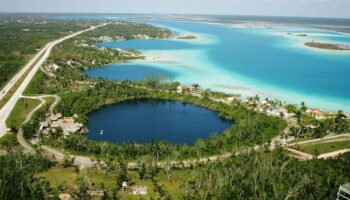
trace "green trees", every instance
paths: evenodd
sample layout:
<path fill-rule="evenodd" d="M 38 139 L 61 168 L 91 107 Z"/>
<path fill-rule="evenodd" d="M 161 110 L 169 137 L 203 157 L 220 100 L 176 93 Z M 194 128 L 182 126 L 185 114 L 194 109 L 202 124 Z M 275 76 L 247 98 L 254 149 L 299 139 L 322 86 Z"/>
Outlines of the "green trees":
<path fill-rule="evenodd" d="M 334 132 L 339 133 L 344 133 L 348 131 L 349 131 L 349 123 L 346 119 L 346 117 L 344 113 L 342 112 L 344 111 L 339 110 L 337 113 L 336 117 L 334 119 Z"/>
<path fill-rule="evenodd" d="M 100 28 L 98 30 L 84 33 L 84 36 L 97 38 L 101 36 L 108 36 L 112 38 L 112 39 L 116 39 L 116 37 L 118 37 L 126 39 L 137 39 L 138 35 L 142 35 L 143 36 L 145 35 L 151 38 L 166 38 L 171 36 L 171 31 L 164 29 L 158 28 L 148 24 L 138 23 L 120 22 L 116 22 Z"/>
<path fill-rule="evenodd" d="M 54 163 L 40 153 L 38 152 L 34 155 L 26 155 L 16 150 L 11 150 L 9 153 L 3 156 L 0 156 L 0 199 L 6 200 L 7 199 L 11 200 L 16 199 L 48 199 L 50 195 L 55 194 L 52 190 L 47 181 L 41 178 L 36 178 L 35 175 L 37 173 L 49 169 Z"/>
<path fill-rule="evenodd" d="M 126 162 L 124 158 L 122 157 L 121 156 L 118 160 L 118 163 L 116 175 L 116 188 L 121 188 L 123 182 L 128 182 L 130 178 L 129 179 L 128 171 L 128 167 Z"/>
<path fill-rule="evenodd" d="M 338 187 L 342 184 L 350 181 L 350 177 L 349 170 L 346 169 L 350 162 L 350 154 L 338 159 L 330 160 L 313 160 L 306 163 L 300 162 L 286 155 L 280 147 L 276 150 L 270 153 L 268 150 L 257 152 L 248 153 L 233 157 L 225 161 L 212 163 L 198 169 L 193 170 L 195 178 L 189 179 L 185 185 L 184 199 L 188 199 L 335 199 Z"/>

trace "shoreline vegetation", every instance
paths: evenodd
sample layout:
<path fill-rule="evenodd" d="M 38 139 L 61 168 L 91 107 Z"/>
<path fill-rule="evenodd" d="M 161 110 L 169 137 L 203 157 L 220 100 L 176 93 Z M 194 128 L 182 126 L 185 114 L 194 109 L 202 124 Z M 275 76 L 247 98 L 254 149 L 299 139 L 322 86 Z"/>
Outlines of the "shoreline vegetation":
<path fill-rule="evenodd" d="M 197 36 L 193 35 L 188 35 L 186 36 L 178 36 L 177 39 L 193 40 L 199 38 Z"/>
<path fill-rule="evenodd" d="M 350 51 L 350 45 L 337 44 L 333 43 L 329 43 L 313 42 L 305 42 L 304 45 L 309 47 L 321 49 L 334 50 L 346 51 Z"/>
<path fill-rule="evenodd" d="M 342 111 L 328 118 L 316 119 L 316 115 L 307 112 L 307 106 L 285 105 L 281 101 L 267 99 L 263 100 L 256 96 L 246 100 L 237 95 L 201 89 L 198 84 L 186 87 L 178 83 L 160 79 L 160 75 L 146 75 L 144 81 L 114 81 L 89 78 L 81 72 L 88 67 L 96 67 L 115 61 L 121 62 L 133 58 L 134 50 L 98 49 L 94 44 L 101 39 L 123 39 L 127 38 L 144 39 L 150 36 L 146 33 L 158 33 L 153 36 L 158 37 L 164 30 L 152 26 L 122 22 L 86 33 L 57 45 L 40 72 L 39 70 L 26 89 L 25 95 L 57 94 L 61 99 L 52 113 L 60 113 L 65 117 L 73 117 L 79 122 L 86 124 L 88 113 L 105 105 L 112 104 L 127 100 L 142 99 L 178 100 L 184 102 L 206 107 L 227 119 L 234 120 L 235 124 L 220 135 L 214 134 L 206 139 L 200 139 L 192 146 L 181 144 L 171 144 L 165 141 L 155 141 L 143 144 L 131 142 L 120 144 L 92 141 L 80 133 L 72 133 L 65 137 L 61 128 L 52 129 L 46 134 L 40 132 L 41 122 L 51 115 L 49 105 L 42 107 L 35 113 L 30 121 L 22 126 L 23 134 L 27 140 L 40 139 L 34 154 L 25 154 L 16 149 L 17 143 L 16 137 L 6 138 L 6 142 L 0 140 L 0 146 L 4 146 L 8 153 L 0 157 L 0 197 L 7 199 L 45 199 L 58 196 L 79 199 L 175 199 L 283 199 L 287 197 L 294 199 L 335 199 L 339 186 L 350 181 L 349 167 L 350 163 L 350 153 L 331 160 L 322 160 L 314 159 L 303 163 L 289 156 L 279 144 L 272 152 L 266 144 L 289 127 L 290 131 L 285 137 L 292 135 L 298 138 L 318 138 L 329 132 L 340 133 L 350 129 Z M 65 151 L 94 157 L 98 163 L 92 168 L 74 166 L 74 158 L 67 155 L 62 162 L 57 162 L 44 154 L 40 147 L 42 143 Z M 175 166 L 174 162 L 187 158 L 200 158 L 204 155 L 222 154 L 228 151 L 233 152 L 232 156 L 212 162 L 194 163 L 186 167 Z M 137 168 L 128 170 L 127 163 L 131 160 L 136 161 Z M 141 197 L 132 193 L 146 187 L 146 194 Z M 285 120 L 291 116 L 296 122 L 287 125 Z M 249 150 L 235 156 L 241 147 Z M 159 160 L 164 162 L 163 168 L 156 165 Z M 280 112 L 268 115 L 275 107 Z M 254 150 L 255 145 L 261 145 L 260 149 Z M 124 182 L 129 186 L 125 192 Z"/>

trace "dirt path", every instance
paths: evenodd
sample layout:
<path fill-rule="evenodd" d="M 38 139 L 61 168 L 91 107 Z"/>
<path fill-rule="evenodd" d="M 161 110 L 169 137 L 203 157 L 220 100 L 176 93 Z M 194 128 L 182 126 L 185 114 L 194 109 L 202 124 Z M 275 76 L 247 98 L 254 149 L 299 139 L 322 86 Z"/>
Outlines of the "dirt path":
<path fill-rule="evenodd" d="M 305 144 L 312 143 L 326 143 L 330 142 L 343 141 L 350 140 L 350 134 L 341 134 L 339 135 L 334 135 L 326 136 L 322 138 L 314 139 L 300 142 L 292 143 L 288 144 L 288 146 L 292 146 Z M 349 137 L 347 138 L 336 139 L 340 137 Z"/>
<path fill-rule="evenodd" d="M 310 154 L 300 151 L 294 148 L 294 147 L 298 145 L 309 144 L 320 144 L 333 142 L 348 141 L 350 142 L 350 134 L 343 134 L 339 135 L 332 135 L 321 138 L 310 140 L 299 142 L 288 144 L 285 148 L 287 151 L 291 153 L 290 155 L 297 158 L 301 160 L 309 160 L 314 158 L 314 156 Z M 344 150 L 340 150 L 332 152 L 321 154 L 316 158 L 318 159 L 324 159 L 336 157 L 345 153 L 350 152 L 350 149 L 342 149 Z"/>
<path fill-rule="evenodd" d="M 318 159 L 322 159 L 333 158 L 348 152 L 350 152 L 350 149 L 342 149 L 344 150 L 340 150 L 328 153 L 322 154 L 317 157 Z"/>

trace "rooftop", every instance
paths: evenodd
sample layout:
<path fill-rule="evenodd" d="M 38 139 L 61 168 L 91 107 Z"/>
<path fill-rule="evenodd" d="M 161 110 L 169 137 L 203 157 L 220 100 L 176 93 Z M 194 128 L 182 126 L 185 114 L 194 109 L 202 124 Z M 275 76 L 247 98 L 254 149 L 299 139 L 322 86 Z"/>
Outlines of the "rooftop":
<path fill-rule="evenodd" d="M 346 183 L 348 184 L 341 185 L 341 188 L 350 194 L 350 183 Z"/>

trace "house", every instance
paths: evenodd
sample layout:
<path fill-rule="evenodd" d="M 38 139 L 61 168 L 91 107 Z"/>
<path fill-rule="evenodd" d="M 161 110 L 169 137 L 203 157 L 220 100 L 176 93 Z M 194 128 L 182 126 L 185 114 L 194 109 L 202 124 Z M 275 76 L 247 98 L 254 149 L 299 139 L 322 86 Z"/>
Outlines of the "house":
<path fill-rule="evenodd" d="M 135 186 L 131 189 L 133 189 L 133 195 L 147 195 L 148 192 L 147 187 L 143 186 Z"/>
<path fill-rule="evenodd" d="M 112 38 L 108 36 L 100 36 L 98 39 L 99 42 L 109 42 L 113 41 L 113 38 Z"/>
<path fill-rule="evenodd" d="M 233 102 L 235 99 L 235 97 L 228 97 L 224 99 L 226 100 L 224 101 L 229 102 Z"/>
<path fill-rule="evenodd" d="M 73 65 L 81 64 L 73 60 L 69 60 L 68 62 L 67 60 L 67 64 L 71 66 L 75 66 Z"/>
<path fill-rule="evenodd" d="M 181 85 L 177 86 L 176 90 L 178 93 L 182 93 L 183 91 L 183 89 Z"/>
<path fill-rule="evenodd" d="M 194 86 L 190 86 L 189 89 L 190 94 L 191 93 L 197 90 L 198 89 Z"/>
<path fill-rule="evenodd" d="M 54 71 L 55 71 L 61 68 L 60 67 L 60 66 L 56 64 L 51 64 L 53 65 L 49 65 L 49 69 L 50 69 Z"/>
<path fill-rule="evenodd" d="M 266 101 L 262 101 L 261 104 L 262 107 L 267 108 L 271 108 L 272 107 L 270 103 Z"/>
<path fill-rule="evenodd" d="M 307 110 L 307 114 L 308 113 L 314 116 L 315 117 L 317 118 L 315 119 L 323 119 L 324 117 L 323 112 L 318 108 L 314 109 L 311 109 Z"/>

